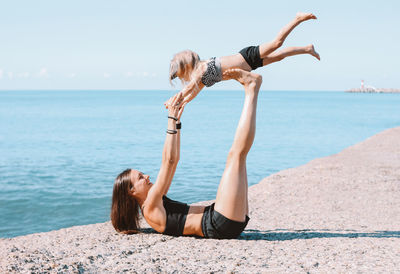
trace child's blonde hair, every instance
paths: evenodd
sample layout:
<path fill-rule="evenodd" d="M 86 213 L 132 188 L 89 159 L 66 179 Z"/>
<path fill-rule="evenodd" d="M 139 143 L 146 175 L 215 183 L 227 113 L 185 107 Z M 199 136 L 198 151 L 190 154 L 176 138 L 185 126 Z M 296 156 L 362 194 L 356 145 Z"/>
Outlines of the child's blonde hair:
<path fill-rule="evenodd" d="M 172 80 L 176 78 L 177 77 L 177 73 L 179 69 L 182 71 L 184 70 L 186 64 L 191 65 L 193 70 L 194 70 L 196 66 L 200 60 L 200 58 L 198 54 L 190 50 L 184 50 L 174 55 L 174 56 L 170 63 L 170 68 L 169 79 L 172 86 Z"/>

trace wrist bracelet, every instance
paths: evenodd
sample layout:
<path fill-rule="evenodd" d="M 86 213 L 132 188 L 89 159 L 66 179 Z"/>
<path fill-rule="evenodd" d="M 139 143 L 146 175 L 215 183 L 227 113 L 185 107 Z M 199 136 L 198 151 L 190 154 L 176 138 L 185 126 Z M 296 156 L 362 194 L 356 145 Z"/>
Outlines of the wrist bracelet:
<path fill-rule="evenodd" d="M 176 129 L 181 129 L 182 125 L 180 121 L 179 123 L 176 123 Z"/>
<path fill-rule="evenodd" d="M 169 134 L 177 134 L 177 130 L 173 130 L 167 129 L 166 133 L 167 132 Z"/>
<path fill-rule="evenodd" d="M 174 119 L 172 120 L 178 121 L 178 119 L 177 118 L 172 116 L 168 116 L 169 119 Z"/>

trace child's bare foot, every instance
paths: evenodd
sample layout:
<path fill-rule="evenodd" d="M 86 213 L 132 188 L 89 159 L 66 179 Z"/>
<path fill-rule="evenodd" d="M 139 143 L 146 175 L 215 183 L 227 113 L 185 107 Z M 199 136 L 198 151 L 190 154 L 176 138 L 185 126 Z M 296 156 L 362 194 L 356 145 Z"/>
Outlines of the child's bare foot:
<path fill-rule="evenodd" d="M 296 15 L 296 19 L 300 22 L 301 22 L 312 19 L 317 19 L 317 18 L 314 14 L 310 13 L 298 12 Z"/>
<path fill-rule="evenodd" d="M 223 74 L 223 79 L 225 80 L 234 79 L 241 83 L 244 86 L 248 86 L 252 84 L 259 85 L 261 85 L 262 79 L 261 75 L 253 73 L 240 69 L 228 69 L 230 70 L 226 70 Z"/>
<path fill-rule="evenodd" d="M 320 56 L 315 50 L 314 46 L 311 44 L 307 46 L 307 50 L 309 54 L 313 56 L 319 60 L 320 60 Z"/>

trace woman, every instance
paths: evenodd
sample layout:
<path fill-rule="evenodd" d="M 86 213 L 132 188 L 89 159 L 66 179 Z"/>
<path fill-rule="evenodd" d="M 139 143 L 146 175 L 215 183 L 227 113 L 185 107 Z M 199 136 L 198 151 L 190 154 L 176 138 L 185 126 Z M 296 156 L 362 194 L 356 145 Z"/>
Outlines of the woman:
<path fill-rule="evenodd" d="M 239 68 L 247 71 L 251 71 L 261 67 L 266 66 L 272 63 L 280 61 L 289 56 L 304 54 L 309 54 L 320 60 L 320 56 L 315 50 L 312 44 L 301 47 L 289 47 L 279 51 L 276 50 L 281 47 L 285 40 L 292 30 L 302 22 L 312 19 L 317 19 L 315 15 L 311 13 L 298 12 L 293 20 L 284 27 L 273 41 L 254 46 L 246 47 L 236 54 L 220 57 L 214 57 L 208 60 L 203 61 L 199 58 L 198 54 L 192 51 L 188 50 L 177 53 L 170 62 L 170 82 L 177 77 L 182 81 L 185 85 L 181 92 L 183 92 L 184 102 L 190 102 L 205 86 L 209 87 L 222 80 L 226 80 L 222 76 L 227 69 Z"/>
<path fill-rule="evenodd" d="M 243 85 L 245 90 L 245 98 L 242 112 L 233 143 L 228 156 L 225 169 L 219 185 L 215 203 L 209 206 L 192 206 L 171 200 L 165 196 L 171 184 L 180 156 L 180 120 L 185 104 L 181 93 L 176 94 L 167 104 L 168 110 L 168 129 L 162 156 L 162 164 L 157 178 L 154 184 L 150 182 L 149 176 L 136 170 L 125 170 L 116 178 L 113 191 L 111 215 L 112 224 L 117 231 L 123 233 L 134 233 L 138 230 L 139 208 L 147 222 L 152 228 L 161 233 L 178 236 L 183 235 L 195 235 L 208 238 L 237 238 L 244 229 L 249 221 L 248 212 L 248 188 L 246 168 L 246 157 L 252 145 L 255 134 L 257 97 L 262 80 L 260 75 L 237 69 L 224 72 L 224 79 L 235 79 Z"/>

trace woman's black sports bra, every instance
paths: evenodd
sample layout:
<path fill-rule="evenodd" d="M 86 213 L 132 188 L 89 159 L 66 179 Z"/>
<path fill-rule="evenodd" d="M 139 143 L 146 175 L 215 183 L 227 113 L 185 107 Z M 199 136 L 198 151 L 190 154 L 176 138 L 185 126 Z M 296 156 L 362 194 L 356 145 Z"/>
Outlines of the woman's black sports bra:
<path fill-rule="evenodd" d="M 175 236 L 179 236 L 183 235 L 184 228 L 187 216 L 190 206 L 187 204 L 172 200 L 165 196 L 163 196 L 163 205 L 165 209 L 166 213 L 166 226 L 163 234 Z"/>

